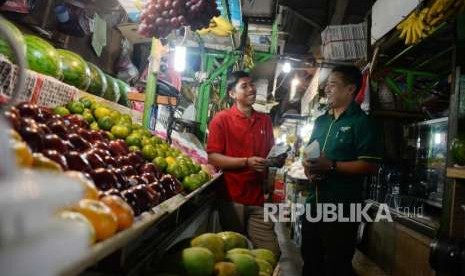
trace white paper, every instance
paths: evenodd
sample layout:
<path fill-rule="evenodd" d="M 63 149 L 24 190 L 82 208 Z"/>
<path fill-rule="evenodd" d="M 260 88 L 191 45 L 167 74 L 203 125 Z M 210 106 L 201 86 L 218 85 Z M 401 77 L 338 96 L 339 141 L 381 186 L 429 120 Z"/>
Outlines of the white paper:
<path fill-rule="evenodd" d="M 304 160 L 308 160 L 318 158 L 320 157 L 320 152 L 321 154 L 319 142 L 315 140 L 309 145 L 305 147 L 303 154 Z"/>

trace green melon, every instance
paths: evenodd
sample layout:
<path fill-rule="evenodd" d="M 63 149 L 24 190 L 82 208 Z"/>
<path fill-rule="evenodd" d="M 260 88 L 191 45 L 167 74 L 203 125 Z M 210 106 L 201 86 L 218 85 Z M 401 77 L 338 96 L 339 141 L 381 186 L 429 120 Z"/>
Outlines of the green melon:
<path fill-rule="evenodd" d="M 62 67 L 63 75 L 63 81 L 68 84 L 72 85 L 82 90 L 87 90 L 90 83 L 91 75 L 90 69 L 85 61 L 82 57 L 77 54 L 67 50 L 61 49 L 57 49 L 58 53 L 60 57 Z"/>
<path fill-rule="evenodd" d="M 31 35 L 25 35 L 24 38 L 26 43 L 27 57 L 28 67 L 32 70 L 47 75 L 57 78 L 61 78 L 62 76 L 61 64 L 59 55 L 57 51 L 53 46 L 43 39 L 39 37 Z"/>
<path fill-rule="evenodd" d="M 117 83 L 114 78 L 106 74 L 105 75 L 108 85 L 107 89 L 104 94 L 103 97 L 109 101 L 118 102 L 118 101 L 120 97 L 119 87 Z"/>
<path fill-rule="evenodd" d="M 129 107 L 128 92 L 130 91 L 130 87 L 128 84 L 121 80 L 117 79 L 115 79 L 118 85 L 120 93 L 120 98 L 118 102 L 121 105 Z"/>
<path fill-rule="evenodd" d="M 107 89 L 108 85 L 105 75 L 102 70 L 92 63 L 88 62 L 87 63 L 91 73 L 91 78 L 90 84 L 87 90 L 88 92 L 100 97 L 104 94 Z"/>
<path fill-rule="evenodd" d="M 2 19 L 4 20 L 0 20 L 0 23 L 8 29 L 10 34 L 12 34 L 16 39 L 22 50 L 24 56 L 26 53 L 26 45 L 24 41 L 24 38 L 20 30 L 12 23 L 7 20 Z M 2 54 L 6 56 L 10 61 L 15 61 L 15 56 L 12 49 L 7 41 L 1 38 L 1 35 L 0 38 L 0 54 Z"/>

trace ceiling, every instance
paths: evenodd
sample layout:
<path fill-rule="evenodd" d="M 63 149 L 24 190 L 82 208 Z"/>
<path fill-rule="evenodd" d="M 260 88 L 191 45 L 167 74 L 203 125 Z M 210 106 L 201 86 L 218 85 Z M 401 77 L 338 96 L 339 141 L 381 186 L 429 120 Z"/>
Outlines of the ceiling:
<path fill-rule="evenodd" d="M 319 47 L 321 43 L 320 33 L 326 26 L 331 25 L 351 24 L 360 23 L 364 21 L 369 12 L 374 0 L 281 0 L 277 3 L 285 8 L 282 9 L 282 22 L 281 30 L 287 34 L 286 44 L 284 52 L 287 54 L 311 54 L 319 56 Z"/>

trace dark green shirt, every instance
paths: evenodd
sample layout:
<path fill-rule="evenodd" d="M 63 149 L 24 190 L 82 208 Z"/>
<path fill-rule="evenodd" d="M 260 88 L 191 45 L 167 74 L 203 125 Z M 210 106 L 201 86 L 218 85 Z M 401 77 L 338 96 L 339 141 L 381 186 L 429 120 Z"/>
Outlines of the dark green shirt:
<path fill-rule="evenodd" d="M 316 119 L 313 131 L 309 143 L 315 140 L 319 142 L 321 151 L 328 159 L 338 161 L 349 161 L 362 160 L 370 162 L 377 162 L 381 161 L 381 156 L 382 140 L 377 127 L 372 119 L 362 111 L 357 103 L 352 102 L 345 112 L 336 120 L 329 111 Z M 309 202 L 331 202 L 338 203 L 361 202 L 362 198 L 362 189 L 364 176 L 350 176 L 333 173 L 325 177 L 324 181 L 316 186 L 312 185 L 312 190 L 308 199 Z"/>

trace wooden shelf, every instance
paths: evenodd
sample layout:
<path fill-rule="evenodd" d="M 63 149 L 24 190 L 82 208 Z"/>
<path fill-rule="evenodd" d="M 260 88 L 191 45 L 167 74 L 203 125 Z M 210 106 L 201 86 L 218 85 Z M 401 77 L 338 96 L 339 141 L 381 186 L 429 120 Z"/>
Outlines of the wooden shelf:
<path fill-rule="evenodd" d="M 465 168 L 454 168 L 450 167 L 448 168 L 447 169 L 447 177 L 452 178 L 465 179 Z"/>

